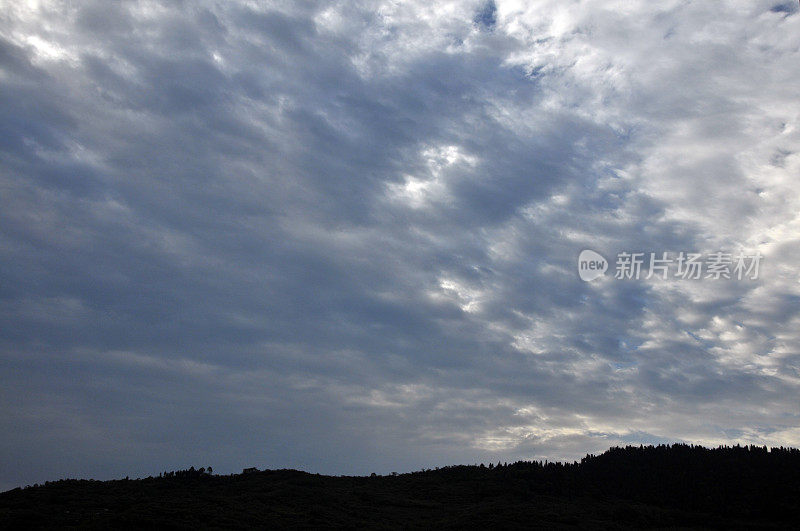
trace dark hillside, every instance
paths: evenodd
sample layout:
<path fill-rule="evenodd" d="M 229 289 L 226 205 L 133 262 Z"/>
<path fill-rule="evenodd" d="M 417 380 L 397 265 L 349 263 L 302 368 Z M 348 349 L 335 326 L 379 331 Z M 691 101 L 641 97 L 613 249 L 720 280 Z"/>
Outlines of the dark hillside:
<path fill-rule="evenodd" d="M 355 527 L 390 528 L 408 527 L 605 528 L 689 527 L 704 528 L 788 528 L 800 520 L 800 451 L 793 449 L 771 449 L 756 447 L 726 447 L 712 450 L 696 446 L 676 445 L 672 446 L 614 448 L 599 456 L 588 456 L 579 463 L 520 462 L 506 465 L 455 466 L 394 476 L 348 477 L 320 476 L 292 470 L 267 471 L 221 476 L 193 470 L 172 472 L 153 478 L 115 481 L 63 480 L 0 494 L 0 526 L 4 528 L 107 527 L 216 528 L 243 528 L 256 526 Z"/>

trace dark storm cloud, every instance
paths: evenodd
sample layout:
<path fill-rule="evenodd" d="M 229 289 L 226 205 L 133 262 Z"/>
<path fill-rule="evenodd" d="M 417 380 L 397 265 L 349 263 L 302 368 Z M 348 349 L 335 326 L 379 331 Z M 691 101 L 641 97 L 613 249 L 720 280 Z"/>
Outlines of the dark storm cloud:
<path fill-rule="evenodd" d="M 793 401 L 797 387 L 796 226 L 788 176 L 797 165 L 797 114 L 775 110 L 797 104 L 785 85 L 792 77 L 794 14 L 780 18 L 769 3 L 718 13 L 698 5 L 565 12 L 557 1 L 381 5 L 353 2 L 266 7 L 135 2 L 19 5 L 0 18 L 0 187 L 0 337 L 3 452 L 2 487 L 64 476 L 122 476 L 192 465 L 227 471 L 252 465 L 357 473 L 499 459 L 576 457 L 618 443 L 680 440 L 713 443 L 732 439 L 798 445 Z M 705 251 L 760 246 L 768 256 L 761 283 L 580 282 L 574 265 L 579 250 Z M 733 45 L 750 51 L 745 60 L 728 51 Z M 713 20 L 730 22 L 724 33 Z"/>

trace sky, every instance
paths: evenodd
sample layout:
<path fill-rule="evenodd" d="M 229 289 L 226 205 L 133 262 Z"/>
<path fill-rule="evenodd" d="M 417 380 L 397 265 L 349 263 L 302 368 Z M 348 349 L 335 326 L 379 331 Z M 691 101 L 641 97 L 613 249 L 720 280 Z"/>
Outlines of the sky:
<path fill-rule="evenodd" d="M 364 474 L 524 459 L 572 460 L 616 445 L 676 442 L 800 447 L 800 2 L 772 0 L 643 0 L 285 1 L 102 1 L 0 0 L 0 489 L 69 477 L 108 479 L 210 465 L 221 474 L 248 468 L 293 468 L 328 474 Z M 617 277 L 619 253 L 657 253 L 761 257 L 757 277 Z M 589 282 L 579 276 L 578 255 L 588 248 L 607 260 L 607 273 Z"/>

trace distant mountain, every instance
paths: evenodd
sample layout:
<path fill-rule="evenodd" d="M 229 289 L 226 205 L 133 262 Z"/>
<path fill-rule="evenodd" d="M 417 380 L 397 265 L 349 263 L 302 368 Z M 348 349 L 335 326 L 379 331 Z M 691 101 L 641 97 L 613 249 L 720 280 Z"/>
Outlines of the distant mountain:
<path fill-rule="evenodd" d="M 140 480 L 62 480 L 0 494 L 0 525 L 1 529 L 72 527 L 89 528 L 152 527 L 177 529 L 274 527 L 465 528 L 481 527 L 561 529 L 572 528 L 791 528 L 800 523 L 800 450 L 758 447 L 722 447 L 715 449 L 686 445 L 613 448 L 598 456 L 588 456 L 577 463 L 518 462 L 511 464 L 455 466 L 398 475 L 363 477 L 329 477 L 291 470 L 261 471 L 249 468 L 246 473 L 225 476 L 209 474 L 205 469 L 171 472 Z"/>

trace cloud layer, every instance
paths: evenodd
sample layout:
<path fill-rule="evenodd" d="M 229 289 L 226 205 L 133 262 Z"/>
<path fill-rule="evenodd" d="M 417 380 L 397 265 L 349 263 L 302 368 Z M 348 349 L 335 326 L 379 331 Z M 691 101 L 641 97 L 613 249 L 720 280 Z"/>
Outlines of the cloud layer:
<path fill-rule="evenodd" d="M 800 14 L 794 2 L 754 1 L 695 2 L 502 0 L 445 2 L 294 2 L 265 7 L 248 2 L 4 2 L 0 17 L 0 407 L 1 488 L 66 476 L 113 477 L 210 464 L 223 473 L 251 465 L 361 474 L 465 462 L 530 458 L 569 459 L 619 443 L 674 441 L 800 445 L 800 290 L 797 264 L 800 259 L 800 102 Z M 574 261 L 588 247 L 611 257 L 619 251 L 759 252 L 765 257 L 758 281 L 579 281 Z"/>

